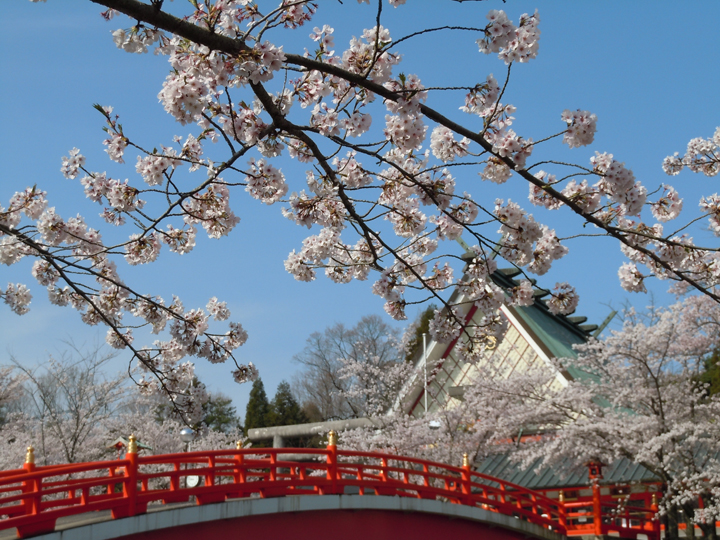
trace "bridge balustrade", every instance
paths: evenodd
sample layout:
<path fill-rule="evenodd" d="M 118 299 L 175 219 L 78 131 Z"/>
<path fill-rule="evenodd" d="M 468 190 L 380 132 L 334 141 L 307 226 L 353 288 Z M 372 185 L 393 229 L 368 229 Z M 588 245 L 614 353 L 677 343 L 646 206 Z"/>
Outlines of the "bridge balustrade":
<path fill-rule="evenodd" d="M 384 453 L 339 450 L 334 443 L 323 449 L 291 449 L 285 448 L 217 450 L 161 455 L 139 456 L 132 437 L 125 459 L 87 463 L 36 467 L 30 459 L 22 469 L 0 473 L 0 530 L 16 527 L 19 538 L 53 531 L 58 518 L 102 510 L 110 510 L 114 519 L 145 513 L 149 505 L 194 501 L 200 505 L 247 497 L 277 497 L 303 495 L 353 494 L 407 497 L 436 500 L 476 507 L 514 517 L 563 534 L 587 534 L 588 527 L 580 519 L 595 516 L 586 509 L 587 503 L 565 503 L 503 480 L 472 471 L 466 457 L 462 467 Z M 636 537 L 639 530 L 653 538 L 660 538 L 652 521 L 652 511 L 622 514 L 630 527 L 616 527 L 612 530 L 624 537 Z M 288 453 L 307 456 L 307 461 L 283 459 Z M 611 530 L 605 524 L 601 516 L 602 530 Z"/>

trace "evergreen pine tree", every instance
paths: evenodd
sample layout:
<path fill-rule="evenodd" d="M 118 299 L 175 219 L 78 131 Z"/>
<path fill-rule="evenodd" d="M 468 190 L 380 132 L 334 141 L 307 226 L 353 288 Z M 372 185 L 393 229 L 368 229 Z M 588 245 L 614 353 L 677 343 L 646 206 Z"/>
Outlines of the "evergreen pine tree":
<path fill-rule="evenodd" d="M 269 421 L 267 425 L 274 426 L 291 425 L 304 423 L 308 423 L 308 418 L 292 394 L 290 386 L 286 381 L 282 381 L 279 385 L 270 407 Z"/>
<path fill-rule="evenodd" d="M 251 390 L 249 400 L 246 408 L 245 423 L 245 428 L 246 434 L 250 429 L 268 426 L 269 415 L 270 411 L 270 405 L 261 379 L 257 378 L 254 382 Z"/>
<path fill-rule="evenodd" d="M 716 349 L 708 357 L 704 359 L 704 368 L 699 377 L 699 381 L 708 385 L 707 389 L 708 395 L 714 395 L 720 393 L 720 349 Z"/>
<path fill-rule="evenodd" d="M 405 361 L 412 362 L 422 349 L 423 345 L 423 339 L 422 337 L 424 333 L 429 333 L 429 322 L 434 318 L 434 313 L 437 308 L 436 304 L 431 304 L 419 314 L 414 323 L 415 327 L 412 337 L 408 343 Z"/>
<path fill-rule="evenodd" d="M 236 428 L 240 427 L 240 420 L 237 414 L 236 409 L 232 404 L 232 399 L 222 394 L 215 394 L 210 396 L 209 400 L 203 407 L 203 411 L 204 415 L 203 422 L 207 427 L 216 431 L 227 433 Z"/>

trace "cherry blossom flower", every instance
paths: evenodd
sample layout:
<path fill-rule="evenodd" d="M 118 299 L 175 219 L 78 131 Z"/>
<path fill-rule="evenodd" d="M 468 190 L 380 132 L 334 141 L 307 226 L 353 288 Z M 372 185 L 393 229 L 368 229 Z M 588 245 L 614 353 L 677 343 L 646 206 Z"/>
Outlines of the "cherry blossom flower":
<path fill-rule="evenodd" d="M 574 312 L 579 302 L 579 297 L 573 287 L 566 283 L 557 283 L 553 290 L 551 299 L 546 302 L 550 311 L 555 314 L 562 314 L 566 315 Z"/>
<path fill-rule="evenodd" d="M 570 148 L 574 148 L 588 145 L 593 142 L 596 129 L 597 116 L 586 111 L 570 111 L 566 109 L 561 115 L 561 119 L 568 124 L 568 128 L 565 132 L 563 140 Z"/>
<path fill-rule="evenodd" d="M 540 187 L 534 184 L 530 184 L 530 193 L 528 198 L 533 205 L 538 206 L 542 206 L 550 210 L 554 210 L 560 208 L 563 204 L 562 202 L 549 194 Z M 556 183 L 556 179 L 554 175 L 547 173 L 543 171 L 539 171 L 535 176 L 550 186 Z"/>
<path fill-rule="evenodd" d="M 85 165 L 85 157 L 79 153 L 79 149 L 74 148 L 69 151 L 69 157 L 63 156 L 61 171 L 64 177 L 70 179 L 75 179 L 79 173 L 79 169 Z"/>
<path fill-rule="evenodd" d="M 464 138 L 459 142 L 455 141 L 452 132 L 447 127 L 441 126 L 437 126 L 433 131 L 431 135 L 431 149 L 435 157 L 446 163 L 454 161 L 456 157 L 462 157 L 466 155 L 468 146 L 470 142 L 468 138 Z"/>
<path fill-rule="evenodd" d="M 429 324 L 429 332 L 434 339 L 441 343 L 449 343 L 459 336 L 462 330 L 461 322 L 463 319 L 459 312 L 455 310 L 451 313 L 442 313 L 436 309 L 434 317 Z"/>
<path fill-rule="evenodd" d="M 16 284 L 8 283 L 7 287 L 4 292 L 0 288 L 0 296 L 13 312 L 19 315 L 26 314 L 29 310 L 28 304 L 30 304 L 32 297 L 28 289 L 25 285 L 18 283 Z"/>
<path fill-rule="evenodd" d="M 108 139 L 107 139 L 102 143 L 107 146 L 106 151 L 110 159 L 118 163 L 124 163 L 123 155 L 127 144 L 127 140 L 121 133 L 111 132 Z"/>
<path fill-rule="evenodd" d="M 622 288 L 629 292 L 647 292 L 644 283 L 644 276 L 638 271 L 637 266 L 633 263 L 623 263 L 619 269 L 618 274 Z"/>
<path fill-rule="evenodd" d="M 131 265 L 146 264 L 156 260 L 160 252 L 160 241 L 157 233 L 153 232 L 144 236 L 138 235 L 131 235 L 130 240 L 125 246 L 126 250 L 125 260 Z"/>
<path fill-rule="evenodd" d="M 257 160 L 251 159 L 250 163 L 251 173 L 244 178 L 247 183 L 246 191 L 253 197 L 268 205 L 277 202 L 287 193 L 288 189 L 285 179 L 280 170 L 276 169 L 264 160 Z"/>
<path fill-rule="evenodd" d="M 522 306 L 531 306 L 534 302 L 534 292 L 531 281 L 526 280 L 522 280 L 518 286 L 514 287 L 511 291 L 510 303 L 513 305 Z"/>
<path fill-rule="evenodd" d="M 682 200 L 676 190 L 670 186 L 662 185 L 664 192 L 662 197 L 657 201 L 651 204 L 651 211 L 653 215 L 658 221 L 665 222 L 677 218 L 682 210 Z"/>
<path fill-rule="evenodd" d="M 216 321 L 222 321 L 227 320 L 230 316 L 230 312 L 227 306 L 226 302 L 219 302 L 217 297 L 212 297 L 208 303 L 206 307 L 208 311 L 213 317 Z"/>

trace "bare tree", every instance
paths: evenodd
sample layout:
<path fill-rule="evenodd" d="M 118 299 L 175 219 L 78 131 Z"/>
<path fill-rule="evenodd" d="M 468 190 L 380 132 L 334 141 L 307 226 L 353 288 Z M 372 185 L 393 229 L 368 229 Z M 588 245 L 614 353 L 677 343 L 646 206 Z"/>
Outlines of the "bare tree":
<path fill-rule="evenodd" d="M 384 365 L 403 361 L 403 353 L 399 347 L 398 331 L 388 325 L 377 315 L 364 316 L 353 328 L 346 328 L 343 324 L 339 323 L 327 328 L 323 333 L 315 332 L 307 340 L 305 348 L 292 359 L 303 366 L 301 372 L 295 375 L 293 387 L 304 407 L 311 410 L 316 409 L 323 420 L 352 418 L 362 416 L 365 407 L 360 396 L 350 397 L 347 390 L 357 382 L 343 368 L 349 360 L 356 364 L 370 363 Z"/>
<path fill-rule="evenodd" d="M 127 379 L 126 374 L 118 374 L 110 377 L 106 375 L 107 364 L 116 354 L 104 352 L 103 347 L 96 347 L 88 352 L 80 349 L 71 344 L 72 350 L 35 368 L 26 367 L 13 357 L 14 364 L 25 380 L 23 407 L 26 418 L 35 420 L 37 424 L 36 443 L 40 459 L 44 464 L 57 460 L 70 463 L 96 456 L 104 450 L 106 434 L 102 430 L 108 419 L 114 415 L 121 402 Z"/>
<path fill-rule="evenodd" d="M 13 407 L 19 400 L 22 393 L 21 386 L 22 378 L 13 373 L 13 367 L 0 367 L 0 427 L 5 423 L 8 412 L 12 411 Z"/>

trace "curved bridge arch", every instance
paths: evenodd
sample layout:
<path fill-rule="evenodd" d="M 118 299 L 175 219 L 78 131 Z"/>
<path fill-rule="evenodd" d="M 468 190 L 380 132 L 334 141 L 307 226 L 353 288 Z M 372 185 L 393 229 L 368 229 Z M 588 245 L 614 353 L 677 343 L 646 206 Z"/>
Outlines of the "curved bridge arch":
<path fill-rule="evenodd" d="M 523 540 L 530 538 L 541 540 L 562 540 L 562 535 L 534 524 L 491 511 L 446 502 L 396 497 L 348 495 L 325 495 L 316 497 L 287 497 L 237 500 L 200 506 L 188 505 L 115 520 L 109 518 L 79 525 L 36 537 L 37 540 L 113 540 L 127 538 L 142 540 L 174 540 L 208 538 L 234 539 L 291 537 L 295 540 L 313 540 L 325 536 L 340 536 L 347 540 L 396 540 L 406 538 L 450 538 L 454 540 L 475 539 L 481 534 L 484 540 Z"/>

